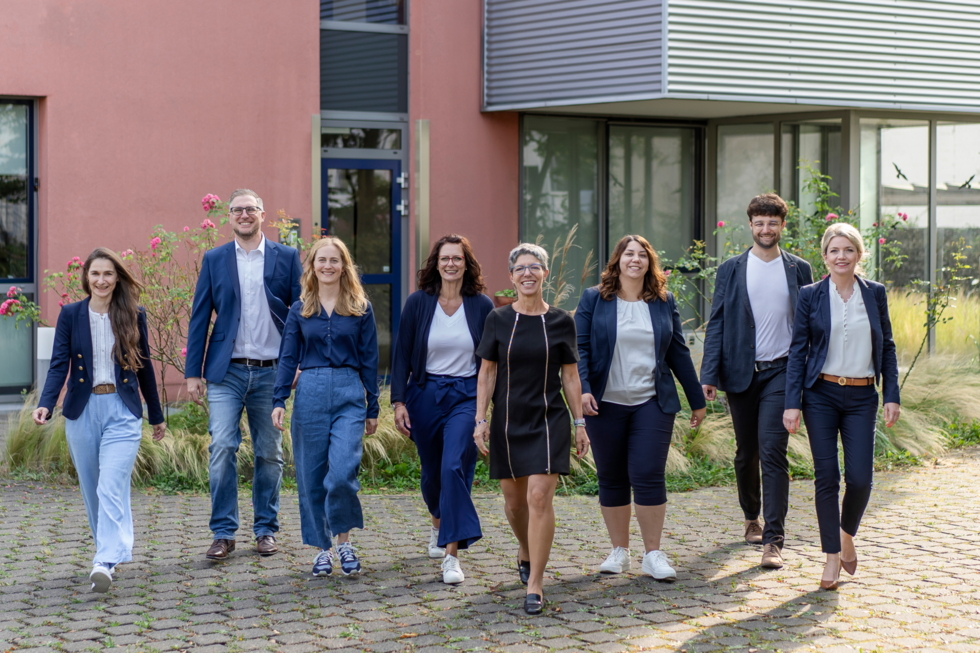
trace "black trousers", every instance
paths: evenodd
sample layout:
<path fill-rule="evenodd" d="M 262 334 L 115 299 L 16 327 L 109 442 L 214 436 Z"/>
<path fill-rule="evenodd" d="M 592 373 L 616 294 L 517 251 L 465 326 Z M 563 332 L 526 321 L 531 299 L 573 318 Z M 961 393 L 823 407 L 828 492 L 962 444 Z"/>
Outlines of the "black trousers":
<path fill-rule="evenodd" d="M 764 518 L 763 544 L 776 543 L 781 549 L 784 537 L 784 523 L 788 508 L 789 484 L 789 468 L 787 454 L 789 436 L 782 423 L 784 407 L 786 371 L 784 367 L 755 372 L 747 391 L 737 393 L 727 392 L 726 396 L 732 416 L 737 448 L 734 464 L 740 505 L 747 520 L 757 519 L 762 510 Z M 761 493 L 760 488 L 760 466 L 761 470 Z"/>
<path fill-rule="evenodd" d="M 841 552 L 840 530 L 855 536 L 870 498 L 872 488 L 875 435 L 879 396 L 874 386 L 842 386 L 818 378 L 813 387 L 803 391 L 802 409 L 814 462 L 816 509 L 820 532 L 822 552 L 832 554 Z M 843 446 L 846 490 L 840 507 L 840 473 L 837 444 L 838 432 Z"/>

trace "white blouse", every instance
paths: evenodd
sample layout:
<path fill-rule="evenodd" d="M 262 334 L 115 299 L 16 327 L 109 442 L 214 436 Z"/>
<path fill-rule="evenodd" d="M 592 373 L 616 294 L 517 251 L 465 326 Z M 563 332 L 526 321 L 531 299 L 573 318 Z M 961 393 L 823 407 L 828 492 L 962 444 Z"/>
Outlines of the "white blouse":
<path fill-rule="evenodd" d="M 89 317 L 92 339 L 93 361 L 93 386 L 108 384 L 115 384 L 115 369 L 113 355 L 113 349 L 115 341 L 108 312 L 101 314 L 89 309 Z"/>
<path fill-rule="evenodd" d="M 602 401 L 629 406 L 640 405 L 656 395 L 654 372 L 656 368 L 656 347 L 649 306 L 645 301 L 626 301 L 617 297 L 617 325 L 616 342 L 608 378 Z"/>
<path fill-rule="evenodd" d="M 466 320 L 465 307 L 461 305 L 452 316 L 448 316 L 437 301 L 429 333 L 427 350 L 426 373 L 431 374 L 458 377 L 471 377 L 477 374 L 474 342 Z"/>
<path fill-rule="evenodd" d="M 866 378 L 874 376 L 874 369 L 872 357 L 872 344 L 870 322 L 858 281 L 855 280 L 851 297 L 845 302 L 841 297 L 834 283 L 829 281 L 830 289 L 831 329 L 827 356 L 821 372 L 830 375 L 853 378 Z"/>

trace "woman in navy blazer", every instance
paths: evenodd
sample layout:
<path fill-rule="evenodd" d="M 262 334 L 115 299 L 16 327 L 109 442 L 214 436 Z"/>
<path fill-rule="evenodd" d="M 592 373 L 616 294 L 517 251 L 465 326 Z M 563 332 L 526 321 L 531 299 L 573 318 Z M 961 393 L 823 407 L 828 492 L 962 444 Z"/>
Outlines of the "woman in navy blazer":
<path fill-rule="evenodd" d="M 884 399 L 884 423 L 889 428 L 899 419 L 900 407 L 897 360 L 884 285 L 856 276 L 861 273 L 860 263 L 865 255 L 863 240 L 856 228 L 844 222 L 828 226 L 822 239 L 822 253 L 830 276 L 800 290 L 787 372 L 784 425 L 791 434 L 799 428 L 802 409 L 814 462 L 816 507 L 823 550 L 828 556 L 820 584 L 823 589 L 838 589 L 840 568 L 853 575 L 858 564 L 853 540 L 869 500 L 872 487 L 875 434 L 879 396 L 874 383 L 880 382 Z M 837 444 L 838 432 L 843 446 L 846 490 L 839 508 L 840 477 Z"/>
<path fill-rule="evenodd" d="M 575 314 L 583 408 L 591 437 L 599 484 L 599 500 L 613 549 L 599 569 L 605 573 L 619 573 L 630 568 L 629 535 L 631 493 L 644 544 L 643 571 L 659 580 L 672 580 L 677 577 L 660 545 L 666 509 L 665 467 L 676 414 L 681 408 L 674 380 L 676 374 L 692 409 L 690 428 L 698 428 L 705 416 L 705 400 L 684 336 L 674 298 L 666 289 L 666 276 L 651 245 L 640 235 L 626 235 L 617 243 L 598 286 L 584 291 Z"/>
<path fill-rule="evenodd" d="M 481 339 L 487 316 L 493 309 L 493 302 L 485 295 L 481 269 L 467 238 L 451 233 L 439 239 L 433 246 L 423 268 L 418 271 L 418 290 L 409 296 L 403 309 L 393 359 L 391 383 L 391 400 L 394 407 L 396 428 L 416 443 L 422 466 L 421 492 L 432 519 L 428 549 L 429 558 L 442 558 L 443 582 L 454 584 L 465 580 L 457 557 L 459 549 L 465 549 L 482 537 L 480 522 L 470 496 L 477 455 L 476 446 L 471 436 L 476 412 L 477 375 L 481 359 L 475 356 L 475 350 Z"/>
<path fill-rule="evenodd" d="M 143 410 L 140 391 L 146 402 L 154 440 L 163 439 L 165 426 L 149 352 L 146 316 L 138 302 L 141 286 L 114 252 L 98 247 L 86 260 L 82 269 L 82 286 L 89 298 L 63 307 L 58 319 L 51 363 L 39 404 L 32 416 L 36 424 L 44 424 L 51 416 L 67 377 L 68 383 L 62 411 L 66 419 L 66 439 L 77 474 L 96 548 L 90 580 L 94 591 L 106 593 L 111 585 L 113 568 L 116 564 L 130 561 L 134 539 L 130 499 L 131 475 L 142 437 Z"/>

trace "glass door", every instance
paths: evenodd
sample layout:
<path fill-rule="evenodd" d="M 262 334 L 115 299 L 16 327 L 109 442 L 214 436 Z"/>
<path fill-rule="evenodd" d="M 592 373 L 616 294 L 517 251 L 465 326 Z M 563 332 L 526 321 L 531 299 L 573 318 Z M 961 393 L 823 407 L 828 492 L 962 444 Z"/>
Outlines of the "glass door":
<path fill-rule="evenodd" d="M 337 236 L 347 245 L 362 275 L 362 282 L 374 309 L 379 339 L 379 375 L 386 376 L 390 369 L 392 344 L 396 336 L 400 309 L 401 265 L 401 214 L 404 210 L 399 180 L 401 164 L 398 160 L 342 159 L 322 159 L 322 186 L 326 201 L 322 203 L 321 235 Z"/>

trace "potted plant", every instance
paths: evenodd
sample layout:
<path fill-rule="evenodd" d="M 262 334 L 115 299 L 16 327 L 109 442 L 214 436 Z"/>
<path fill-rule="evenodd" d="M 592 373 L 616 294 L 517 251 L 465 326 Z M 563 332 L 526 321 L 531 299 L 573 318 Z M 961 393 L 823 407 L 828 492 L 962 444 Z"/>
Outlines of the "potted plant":
<path fill-rule="evenodd" d="M 517 299 L 515 289 L 503 289 L 495 292 L 493 298 L 494 305 L 499 308 L 499 307 L 514 303 Z"/>

